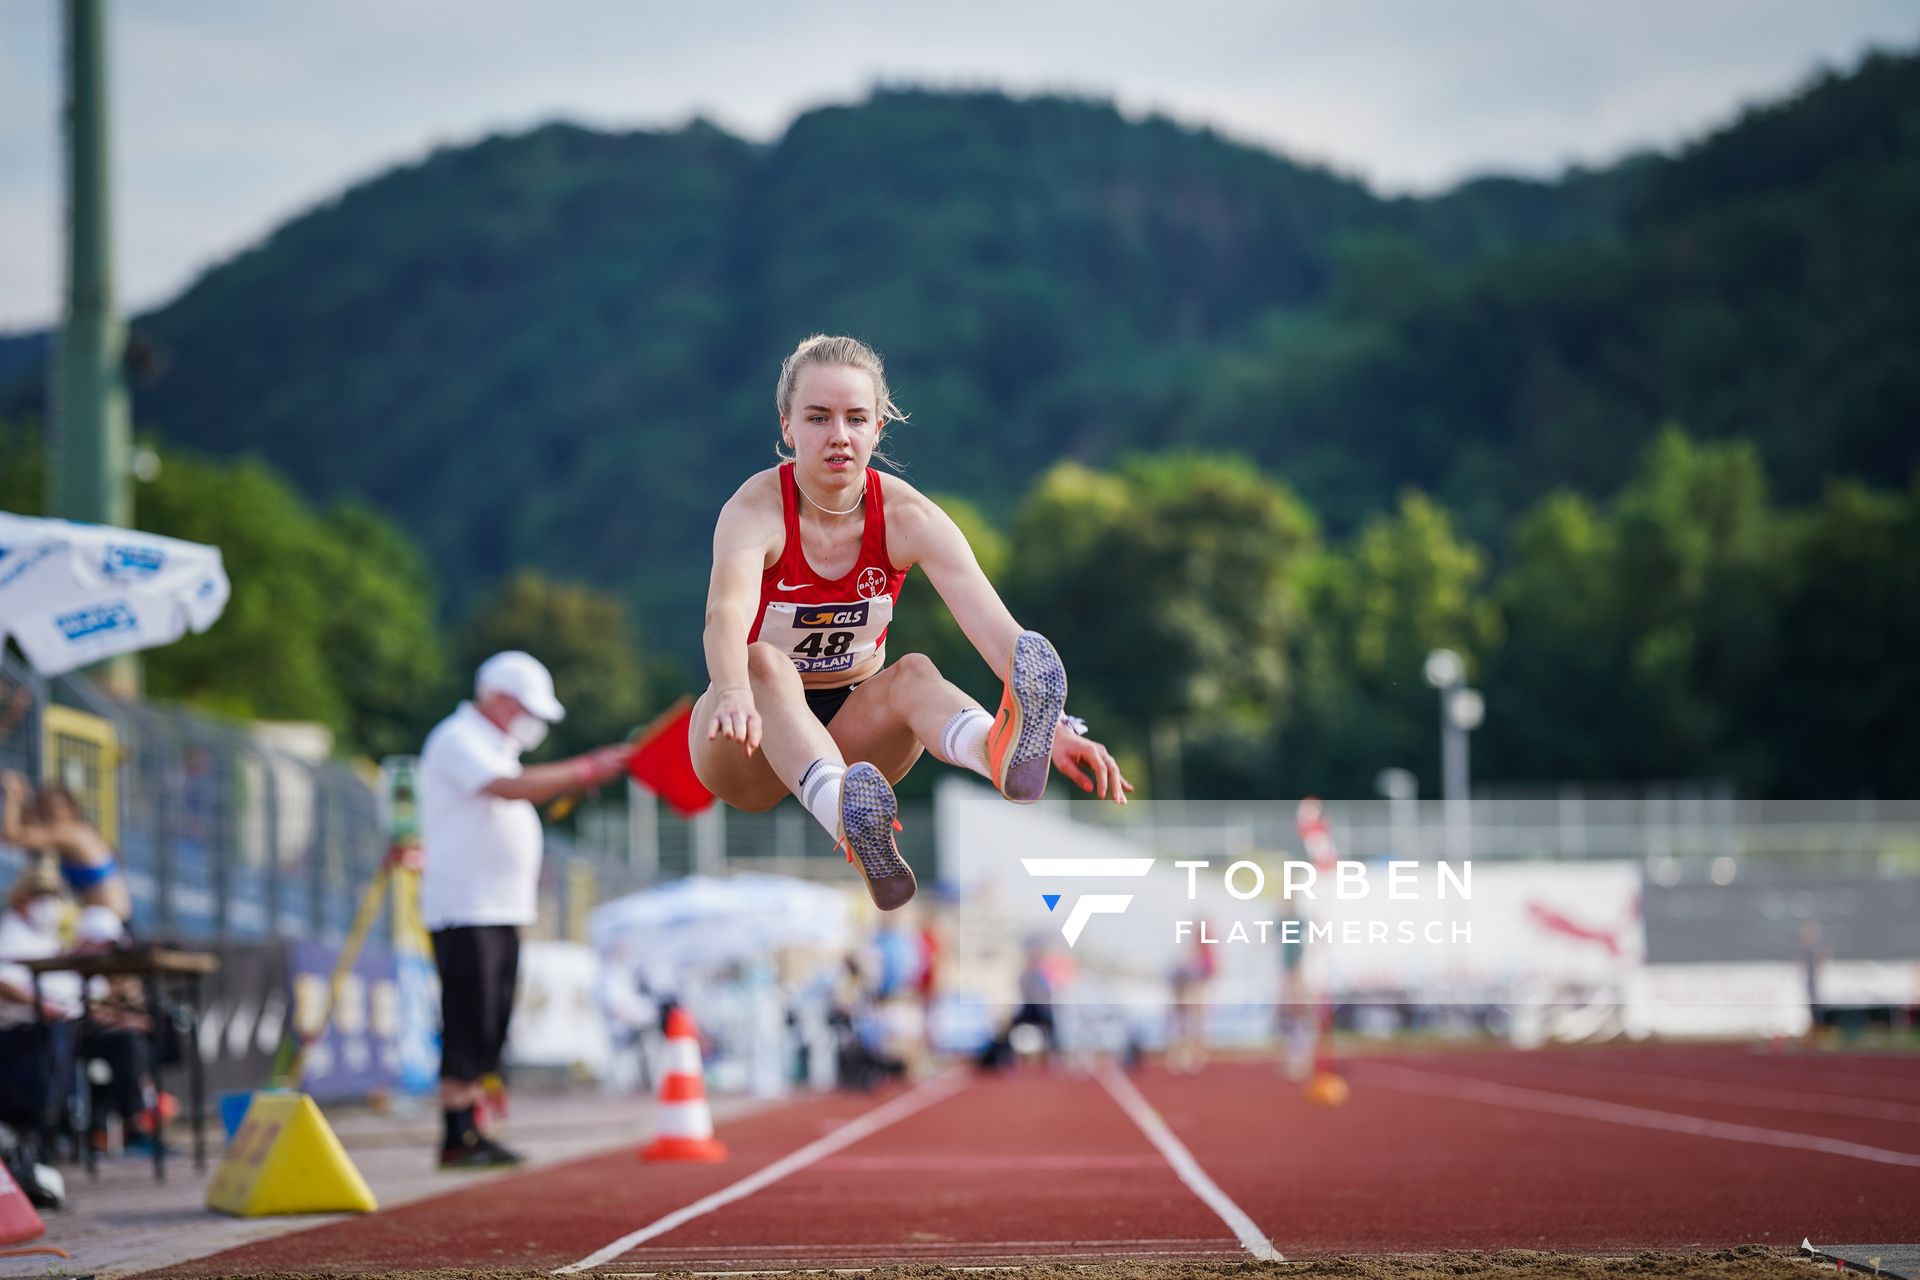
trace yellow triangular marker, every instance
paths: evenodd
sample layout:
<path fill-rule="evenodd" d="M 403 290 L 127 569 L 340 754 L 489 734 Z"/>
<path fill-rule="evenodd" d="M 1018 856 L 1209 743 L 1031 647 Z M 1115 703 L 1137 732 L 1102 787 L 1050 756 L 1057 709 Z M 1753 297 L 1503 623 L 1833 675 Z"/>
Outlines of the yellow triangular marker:
<path fill-rule="evenodd" d="M 371 1212 L 377 1208 L 375 1197 L 311 1098 L 301 1092 L 255 1092 L 248 1110 L 208 1188 L 207 1208 L 239 1216 L 337 1212 Z"/>

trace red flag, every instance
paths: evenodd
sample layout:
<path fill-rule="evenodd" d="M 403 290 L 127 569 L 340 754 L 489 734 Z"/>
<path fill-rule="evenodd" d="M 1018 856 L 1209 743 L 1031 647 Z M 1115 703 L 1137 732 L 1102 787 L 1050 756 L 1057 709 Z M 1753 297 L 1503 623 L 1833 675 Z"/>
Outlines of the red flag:
<path fill-rule="evenodd" d="M 633 779 L 653 792 L 683 817 L 691 817 L 710 806 L 715 798 L 697 778 L 691 758 L 689 738 L 693 700 L 685 696 L 635 736 L 636 748 L 628 761 L 628 772 Z"/>

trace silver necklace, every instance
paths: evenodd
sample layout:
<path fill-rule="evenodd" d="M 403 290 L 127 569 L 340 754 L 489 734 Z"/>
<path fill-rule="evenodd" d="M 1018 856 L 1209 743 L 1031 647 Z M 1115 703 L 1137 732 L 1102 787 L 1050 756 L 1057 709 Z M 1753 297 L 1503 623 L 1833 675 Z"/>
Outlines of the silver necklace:
<path fill-rule="evenodd" d="M 812 498 L 798 482 L 796 476 L 795 481 L 796 489 L 813 505 L 818 509 L 826 513 L 838 516 L 850 515 L 859 510 L 864 504 L 864 495 L 854 504 L 845 510 L 838 510 L 826 507 Z"/>

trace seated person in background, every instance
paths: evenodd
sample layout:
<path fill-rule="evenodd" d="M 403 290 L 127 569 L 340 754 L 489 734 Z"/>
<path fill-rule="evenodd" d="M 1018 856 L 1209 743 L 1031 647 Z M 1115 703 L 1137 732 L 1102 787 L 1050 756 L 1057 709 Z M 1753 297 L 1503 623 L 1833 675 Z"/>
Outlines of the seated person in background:
<path fill-rule="evenodd" d="M 31 973 L 19 962 L 56 956 L 63 951 L 61 928 L 68 910 L 61 881 L 49 860 L 38 857 L 27 864 L 8 892 L 6 911 L 0 915 L 0 1122 L 13 1129 L 30 1156 L 36 1159 L 40 1127 L 62 1100 L 53 1082 L 65 1079 L 72 1060 L 73 1021 L 80 1013 L 81 985 L 77 974 L 52 972 L 41 977 L 39 1003 L 36 1008 Z M 38 1019 L 44 1013 L 52 1039 L 51 1072 L 48 1048 L 42 1040 Z"/>
<path fill-rule="evenodd" d="M 109 908 L 123 921 L 131 919 L 132 909 L 129 891 L 112 848 L 88 819 L 71 793 L 57 784 L 43 784 L 34 798 L 24 775 L 14 771 L 0 772 L 0 839 L 33 852 L 57 854 L 61 874 L 82 906 L 98 905 Z"/>
<path fill-rule="evenodd" d="M 93 1098 L 89 1139 L 97 1150 L 107 1149 L 106 1115 L 110 1110 L 121 1118 L 124 1149 L 130 1154 L 151 1154 L 157 1125 L 150 1099 L 157 1097 L 152 1076 L 152 1018 L 139 977 L 128 975 L 92 978 L 87 987 L 88 1021 L 78 1049 L 80 1059 L 88 1064 Z M 99 953 L 119 949 L 128 939 L 120 918 L 104 906 L 89 906 L 80 913 L 71 950 L 76 953 Z M 107 1079 L 99 1079 L 104 1065 Z"/>

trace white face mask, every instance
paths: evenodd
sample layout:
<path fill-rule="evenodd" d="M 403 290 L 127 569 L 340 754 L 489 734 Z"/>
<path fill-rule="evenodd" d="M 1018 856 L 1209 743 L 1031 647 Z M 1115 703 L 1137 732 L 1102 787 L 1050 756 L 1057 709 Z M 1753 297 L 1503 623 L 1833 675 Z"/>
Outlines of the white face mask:
<path fill-rule="evenodd" d="M 27 906 L 25 916 L 35 929 L 41 932 L 50 933 L 57 930 L 63 918 L 64 906 L 60 899 L 53 897 L 41 896 L 32 900 Z"/>
<path fill-rule="evenodd" d="M 508 735 L 526 752 L 535 751 L 545 740 L 550 729 L 545 721 L 526 713 L 514 715 L 507 729 Z"/>

